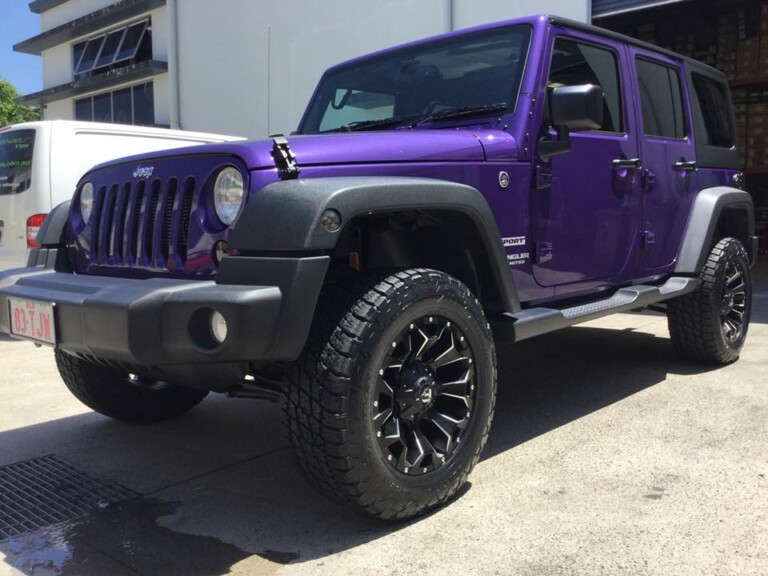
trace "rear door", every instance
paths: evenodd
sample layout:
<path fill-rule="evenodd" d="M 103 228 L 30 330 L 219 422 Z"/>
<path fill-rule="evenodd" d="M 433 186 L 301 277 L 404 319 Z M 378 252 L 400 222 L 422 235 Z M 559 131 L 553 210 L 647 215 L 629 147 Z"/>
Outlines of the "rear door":
<path fill-rule="evenodd" d="M 558 87 L 588 84 L 599 85 L 603 90 L 604 123 L 601 129 L 570 134 L 571 150 L 546 162 L 538 161 L 533 193 L 533 223 L 536 242 L 534 276 L 540 286 L 558 286 L 557 293 L 564 294 L 595 288 L 629 272 L 636 248 L 640 218 L 637 165 L 639 155 L 632 102 L 625 99 L 632 85 L 628 70 L 628 52 L 625 45 L 564 29 L 554 37 L 551 46 L 551 63 L 547 83 L 548 92 Z M 550 129 L 548 138 L 555 133 Z"/>
<path fill-rule="evenodd" d="M 642 194 L 642 215 L 640 255 L 640 267 L 643 274 L 662 274 L 673 265 L 679 246 L 679 239 L 686 224 L 692 202 L 695 195 L 697 175 L 696 153 L 691 131 L 690 111 L 685 104 L 688 100 L 682 63 L 652 52 L 633 47 L 631 51 L 636 74 L 635 97 L 640 104 L 637 108 L 642 166 L 641 180 Z"/>

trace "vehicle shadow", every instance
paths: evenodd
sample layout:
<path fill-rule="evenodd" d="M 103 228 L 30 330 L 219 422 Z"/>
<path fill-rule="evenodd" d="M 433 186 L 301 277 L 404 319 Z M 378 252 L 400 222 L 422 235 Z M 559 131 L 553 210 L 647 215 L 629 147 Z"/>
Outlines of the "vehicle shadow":
<path fill-rule="evenodd" d="M 182 419 L 145 427 L 129 426 L 89 413 L 0 432 L 0 465 L 52 453 L 94 477 L 113 480 L 141 494 L 138 498 L 88 514 L 79 519 L 17 536 L 0 543 L 5 562 L 24 575 L 38 574 L 42 566 L 56 574 L 86 576 L 100 574 L 183 574 L 207 576 L 226 574 L 242 561 L 250 573 L 270 573 L 285 564 L 319 559 L 378 540 L 408 524 L 389 524 L 364 517 L 319 495 L 303 478 L 284 439 L 277 405 L 212 397 Z M 482 459 L 489 459 L 559 427 L 664 381 L 668 374 L 697 374 L 711 369 L 681 361 L 674 354 L 668 339 L 629 329 L 575 327 L 515 345 L 499 345 L 499 387 L 495 421 Z M 458 498 L 472 490 L 470 484 Z"/>
<path fill-rule="evenodd" d="M 669 374 L 697 374 L 711 371 L 713 367 L 684 361 L 675 354 L 668 337 L 659 337 L 629 328 L 622 330 L 587 327 L 574 327 L 524 342 L 502 345 L 497 350 L 499 375 L 496 410 L 493 429 L 482 457 L 487 459 L 541 435 L 664 381 Z"/>

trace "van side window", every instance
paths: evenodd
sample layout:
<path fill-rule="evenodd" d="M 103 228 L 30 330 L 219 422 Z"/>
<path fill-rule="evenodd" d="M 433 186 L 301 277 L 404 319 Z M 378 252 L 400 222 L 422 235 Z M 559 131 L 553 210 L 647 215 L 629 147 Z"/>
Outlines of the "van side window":
<path fill-rule="evenodd" d="M 707 144 L 719 147 L 730 148 L 735 144 L 734 131 L 729 114 L 730 108 L 727 89 L 723 84 L 712 78 L 693 72 L 692 77 L 693 85 L 705 125 Z"/>
<path fill-rule="evenodd" d="M 682 139 L 686 136 L 679 74 L 672 68 L 662 64 L 643 59 L 636 59 L 636 66 L 643 120 L 644 134 L 650 136 L 674 139 Z"/>
<path fill-rule="evenodd" d="M 621 97 L 617 60 L 615 54 L 610 50 L 562 38 L 556 38 L 553 49 L 550 72 L 547 85 L 548 90 L 563 86 L 591 84 L 600 86 L 604 93 L 604 123 L 601 132 L 623 132 Z"/>

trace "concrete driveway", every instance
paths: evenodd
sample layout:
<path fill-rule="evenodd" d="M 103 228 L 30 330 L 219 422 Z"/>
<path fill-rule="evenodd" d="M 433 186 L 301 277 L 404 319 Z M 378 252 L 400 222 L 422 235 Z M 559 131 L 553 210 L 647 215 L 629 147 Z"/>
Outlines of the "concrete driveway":
<path fill-rule="evenodd" d="M 90 478 L 116 490 L 111 506 L 104 500 L 89 514 L 0 540 L 0 574 L 91 575 L 352 574 L 647 575 L 768 575 L 768 266 L 763 261 L 747 345 L 738 363 L 716 370 L 676 359 L 669 344 L 665 317 L 654 314 L 621 314 L 499 350 L 500 378 L 496 417 L 488 446 L 462 494 L 446 508 L 411 523 L 387 524 L 362 517 L 321 497 L 303 480 L 284 439 L 278 405 L 213 396 L 180 420 L 146 427 L 126 426 L 90 412 L 71 397 L 57 375 L 51 350 L 7 339 L 0 340 L 0 475 L 18 463 L 45 457 L 75 478 Z"/>

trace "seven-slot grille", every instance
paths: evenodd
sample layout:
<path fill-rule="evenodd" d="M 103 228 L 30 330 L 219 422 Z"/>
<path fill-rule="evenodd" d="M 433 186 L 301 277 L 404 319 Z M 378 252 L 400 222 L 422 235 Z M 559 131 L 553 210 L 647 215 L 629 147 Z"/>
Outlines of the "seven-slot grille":
<path fill-rule="evenodd" d="M 196 180 L 192 177 L 181 180 L 171 178 L 164 181 L 159 178 L 99 186 L 96 192 L 92 217 L 91 263 L 101 265 L 122 265 L 144 267 L 156 267 L 183 266 L 187 258 L 190 219 L 196 198 Z"/>

